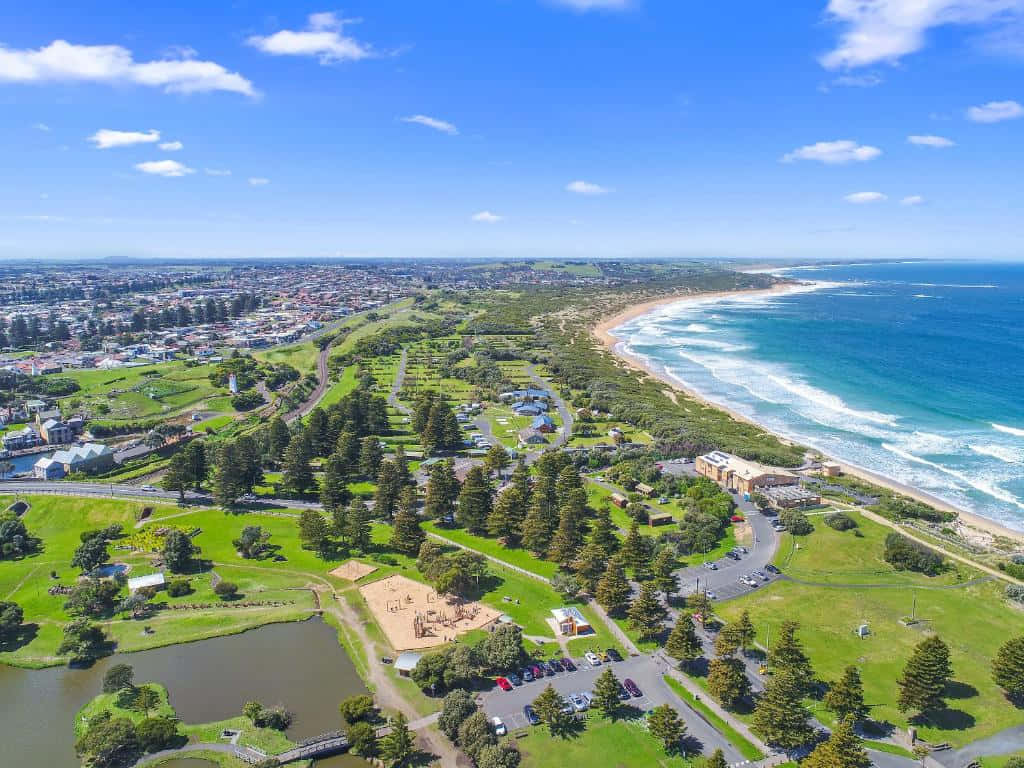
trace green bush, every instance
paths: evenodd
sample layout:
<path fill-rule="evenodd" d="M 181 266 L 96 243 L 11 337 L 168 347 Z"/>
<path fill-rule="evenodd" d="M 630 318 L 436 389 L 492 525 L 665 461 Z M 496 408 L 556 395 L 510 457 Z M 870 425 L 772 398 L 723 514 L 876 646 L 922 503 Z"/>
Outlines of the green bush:
<path fill-rule="evenodd" d="M 190 594 L 192 590 L 189 579 L 178 579 L 169 582 L 166 589 L 169 596 L 174 597 L 180 597 Z"/>
<path fill-rule="evenodd" d="M 857 523 L 853 518 L 846 514 L 841 512 L 836 512 L 825 517 L 825 523 L 837 531 L 844 531 L 854 529 L 858 527 Z"/>

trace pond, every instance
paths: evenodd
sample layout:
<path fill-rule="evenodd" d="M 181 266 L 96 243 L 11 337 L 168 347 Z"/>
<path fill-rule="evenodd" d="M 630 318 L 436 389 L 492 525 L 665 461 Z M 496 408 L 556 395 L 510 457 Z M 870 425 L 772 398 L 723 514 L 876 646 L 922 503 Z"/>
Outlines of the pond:
<path fill-rule="evenodd" d="M 134 666 L 136 682 L 156 681 L 166 685 L 172 703 L 184 723 L 203 723 L 237 716 L 247 700 L 257 700 L 267 705 L 282 704 L 296 714 L 289 736 L 297 741 L 342 727 L 337 706 L 342 699 L 366 690 L 346 652 L 340 647 L 335 630 L 318 618 L 302 622 L 272 625 L 240 634 L 102 659 L 89 669 L 52 668 L 41 670 L 25 670 L 0 665 L 0 701 L 5 702 L 4 715 L 0 720 L 0 741 L 4 746 L 3 765 L 69 768 L 80 765 L 73 751 L 75 714 L 101 690 L 103 674 L 112 664 L 123 662 Z M 319 768 L 367 765 L 355 757 L 341 756 L 316 763 Z M 181 763 L 181 767 L 200 768 L 194 761 Z"/>
<path fill-rule="evenodd" d="M 11 457 L 8 461 L 15 466 L 10 475 L 25 473 L 31 474 L 35 463 L 41 458 L 53 456 L 54 451 L 48 451 Z"/>

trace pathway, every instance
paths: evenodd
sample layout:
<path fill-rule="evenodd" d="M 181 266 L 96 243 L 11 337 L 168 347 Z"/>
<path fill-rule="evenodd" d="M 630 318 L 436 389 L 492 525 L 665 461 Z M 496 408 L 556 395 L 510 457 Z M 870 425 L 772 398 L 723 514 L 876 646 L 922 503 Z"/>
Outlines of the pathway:
<path fill-rule="evenodd" d="M 303 403 L 284 417 L 286 422 L 291 422 L 305 416 L 315 408 L 326 392 L 330 384 L 328 373 L 328 360 L 330 345 L 321 350 L 318 356 L 317 365 L 318 384 Z"/>
<path fill-rule="evenodd" d="M 779 580 L 788 581 L 805 586 L 825 588 L 854 589 L 908 589 L 949 590 L 960 589 L 987 582 L 992 581 L 994 577 L 984 576 L 958 583 L 945 585 L 926 585 L 910 583 L 890 583 L 858 584 L 827 582 L 817 582 L 801 580 L 784 573 L 779 576 Z"/>
<path fill-rule="evenodd" d="M 403 386 L 406 373 L 407 359 L 407 351 L 404 347 L 401 351 L 400 359 L 393 384 L 387 398 L 387 403 L 406 416 L 412 415 L 412 409 L 403 404 L 399 400 L 399 394 Z"/>
<path fill-rule="evenodd" d="M 546 584 L 550 583 L 548 579 L 536 573 L 512 564 L 493 556 L 479 551 L 467 545 L 461 544 L 436 533 L 432 532 L 427 532 L 428 536 L 440 541 L 445 544 L 454 547 L 479 554 L 495 564 Z"/>

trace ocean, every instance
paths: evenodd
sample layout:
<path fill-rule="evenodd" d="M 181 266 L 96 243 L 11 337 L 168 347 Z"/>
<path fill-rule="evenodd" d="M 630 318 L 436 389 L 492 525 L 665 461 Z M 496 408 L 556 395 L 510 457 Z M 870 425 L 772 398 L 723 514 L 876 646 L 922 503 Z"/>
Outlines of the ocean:
<path fill-rule="evenodd" d="M 807 283 L 792 293 L 667 304 L 611 330 L 623 349 L 709 400 L 726 406 L 771 430 L 848 463 L 927 492 L 959 508 L 1024 531 L 1024 264 L 921 262 L 802 267 L 778 273 Z"/>

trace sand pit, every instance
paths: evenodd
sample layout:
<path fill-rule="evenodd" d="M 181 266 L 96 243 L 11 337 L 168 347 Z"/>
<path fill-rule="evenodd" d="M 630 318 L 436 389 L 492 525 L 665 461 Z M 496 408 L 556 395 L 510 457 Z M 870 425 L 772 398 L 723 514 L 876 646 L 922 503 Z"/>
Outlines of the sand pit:
<path fill-rule="evenodd" d="M 500 616 L 501 612 L 477 602 L 467 602 L 451 596 L 438 596 L 431 587 L 399 575 L 393 575 L 360 587 L 360 591 L 395 651 L 429 648 L 454 640 L 457 635 L 487 626 Z"/>
<path fill-rule="evenodd" d="M 368 565 L 355 560 L 350 560 L 329 572 L 330 575 L 351 581 L 355 581 L 377 570 L 375 566 Z"/>

